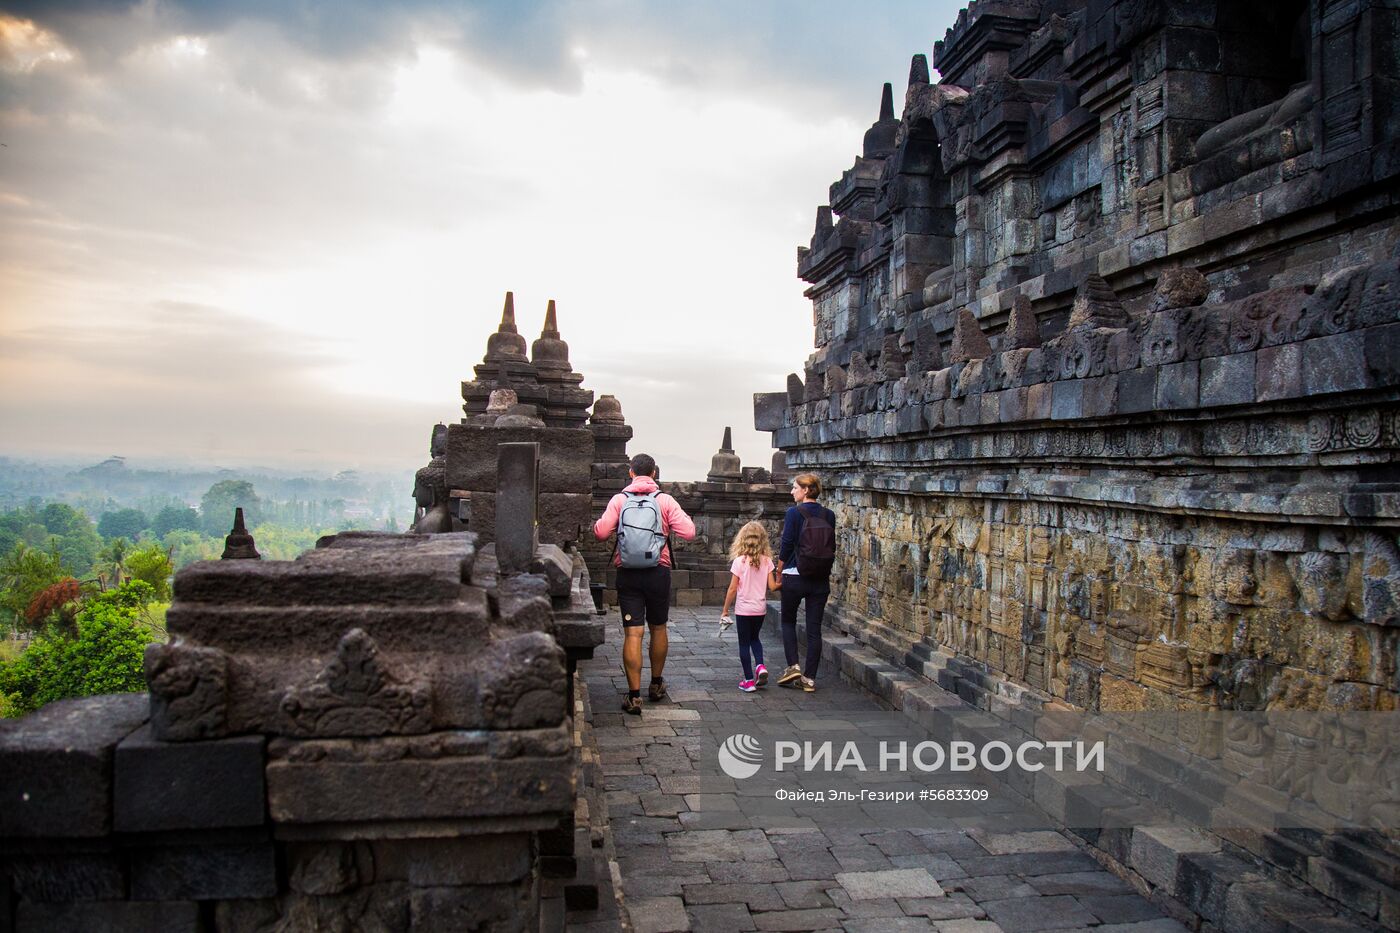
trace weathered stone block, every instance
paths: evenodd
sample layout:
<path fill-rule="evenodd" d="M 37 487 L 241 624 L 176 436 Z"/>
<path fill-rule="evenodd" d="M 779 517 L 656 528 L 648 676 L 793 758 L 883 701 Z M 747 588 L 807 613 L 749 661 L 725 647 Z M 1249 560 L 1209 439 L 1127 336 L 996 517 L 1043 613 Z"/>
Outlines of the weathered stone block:
<path fill-rule="evenodd" d="M 8 722 L 0 733 L 0 801 L 0 837 L 97 837 L 111 831 L 112 756 L 115 746 L 147 719 L 148 699 L 144 693 L 92 697 L 55 702 L 21 719 Z"/>
<path fill-rule="evenodd" d="M 592 513 L 592 495 L 540 492 L 537 516 L 540 543 L 563 544 L 587 539 L 591 535 Z M 497 499 L 494 493 L 473 492 L 470 499 L 470 528 L 488 539 L 495 536 L 497 524 Z"/>
<path fill-rule="evenodd" d="M 1256 378 L 1255 367 L 1256 353 L 1242 353 L 1202 360 L 1200 364 L 1200 403 L 1203 407 L 1248 404 L 1254 401 Z"/>
<path fill-rule="evenodd" d="M 1302 358 L 1303 390 L 1309 395 L 1360 390 L 1371 386 L 1370 372 L 1366 362 L 1365 342 L 1362 332 L 1349 332 L 1305 341 L 1301 344 Z"/>
<path fill-rule="evenodd" d="M 16 910 L 16 933 L 55 933 L 59 931 L 82 931 L 86 933 L 202 933 L 203 927 L 198 904 L 192 901 L 141 902 L 131 901 L 82 902 L 65 904 L 38 904 L 21 901 Z"/>
<path fill-rule="evenodd" d="M 267 774 L 269 808 L 274 820 L 283 823 L 321 823 L 516 817 L 529 829 L 531 818 L 554 820 L 573 812 L 573 772 L 570 765 L 568 732 L 562 728 L 490 735 L 471 732 L 444 732 L 415 737 L 385 738 L 370 746 L 339 740 L 275 740 L 270 744 Z M 523 749 L 516 757 L 501 758 L 494 749 Z"/>
<path fill-rule="evenodd" d="M 533 933 L 538 924 L 538 899 L 534 886 L 464 886 L 460 887 L 433 887 L 412 890 L 410 905 L 410 925 L 412 930 L 427 933 L 451 933 L 455 931 L 472 930 L 481 933 Z"/>
<path fill-rule="evenodd" d="M 1185 361 L 1159 367 L 1155 400 L 1155 407 L 1162 410 L 1195 408 L 1199 403 L 1199 361 Z"/>
<path fill-rule="evenodd" d="M 1145 367 L 1126 371 L 1119 374 L 1118 391 L 1118 407 L 1120 412 L 1125 414 L 1144 412 L 1154 410 L 1156 403 L 1155 393 L 1158 367 Z"/>
<path fill-rule="evenodd" d="M 1256 352 L 1256 375 L 1255 396 L 1258 401 L 1271 401 L 1297 397 L 1303 394 L 1302 363 L 1302 348 L 1297 343 L 1261 348 Z"/>
<path fill-rule="evenodd" d="M 754 415 L 754 428 L 758 431 L 772 431 L 782 428 L 784 413 L 790 404 L 786 393 L 753 393 Z"/>
<path fill-rule="evenodd" d="M 374 602 L 392 606 L 452 601 L 456 588 L 469 575 L 476 537 L 465 533 L 402 537 L 403 546 L 375 547 L 364 541 L 357 547 L 323 547 L 306 552 L 293 561 L 209 561 L 192 564 L 177 574 L 173 592 L 178 601 L 264 606 L 347 605 Z"/>
<path fill-rule="evenodd" d="M 1178 878 L 1182 858 L 1187 855 L 1217 852 L 1220 844 L 1200 832 L 1172 827 L 1137 826 L 1133 830 L 1131 846 L 1132 867 L 1146 880 L 1174 896 L 1179 893 Z"/>
<path fill-rule="evenodd" d="M 62 903 L 80 901 L 121 900 L 127 895 L 127 875 L 124 863 L 117 851 L 60 851 L 22 852 L 12 859 L 8 867 L 16 895 L 23 900 L 40 903 Z"/>
<path fill-rule="evenodd" d="M 447 484 L 450 489 L 494 492 L 496 488 L 497 446 L 502 443 L 521 442 L 538 442 L 542 452 L 539 473 L 539 488 L 542 493 L 585 493 L 591 488 L 590 466 L 594 458 L 594 436 L 586 429 L 505 427 L 452 424 L 448 426 Z"/>
<path fill-rule="evenodd" d="M 136 901 L 214 900 L 274 897 L 278 892 L 275 848 L 271 842 L 251 845 L 222 845 L 212 842 L 196 846 L 174 846 L 166 845 L 133 849 L 131 853 L 131 897 Z"/>
<path fill-rule="evenodd" d="M 169 830 L 256 826 L 266 822 L 264 780 L 264 737 L 250 736 L 189 743 L 158 741 L 147 724 L 118 744 L 115 753 L 114 790 L 114 828 L 119 832 L 146 832 Z M 210 788 L 219 788 L 218 794 L 210 793 Z"/>
<path fill-rule="evenodd" d="M 520 443 L 507 442 L 497 445 L 495 544 L 499 571 L 504 574 L 528 572 L 537 544 L 536 512 L 538 507 L 540 446 L 537 442 Z"/>
<path fill-rule="evenodd" d="M 1083 416 L 1084 381 L 1075 379 L 1051 383 L 1052 394 L 1051 417 L 1055 420 L 1074 420 Z"/>
<path fill-rule="evenodd" d="M 373 843 L 375 874 L 376 880 L 404 880 L 417 887 L 497 884 L 517 881 L 529 875 L 532 869 L 533 842 L 528 833 L 506 833 L 446 839 L 381 840 Z"/>

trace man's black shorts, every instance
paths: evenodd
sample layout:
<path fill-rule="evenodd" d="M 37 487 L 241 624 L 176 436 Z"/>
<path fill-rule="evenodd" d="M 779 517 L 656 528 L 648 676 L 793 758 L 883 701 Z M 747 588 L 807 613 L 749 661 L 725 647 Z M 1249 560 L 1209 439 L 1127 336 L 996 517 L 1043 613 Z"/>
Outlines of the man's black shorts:
<path fill-rule="evenodd" d="M 617 584 L 618 602 L 624 627 L 639 626 L 645 624 L 654 626 L 663 625 L 668 621 L 671 580 L 671 568 L 659 567 L 639 569 L 618 568 L 617 573 Z"/>

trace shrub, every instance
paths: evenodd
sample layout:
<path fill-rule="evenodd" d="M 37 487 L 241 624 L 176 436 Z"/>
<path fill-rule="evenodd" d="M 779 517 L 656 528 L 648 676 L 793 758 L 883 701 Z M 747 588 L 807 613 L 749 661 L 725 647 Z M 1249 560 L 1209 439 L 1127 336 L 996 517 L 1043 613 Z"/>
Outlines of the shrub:
<path fill-rule="evenodd" d="M 153 587 L 142 581 L 131 581 L 116 589 L 85 599 L 76 616 L 76 635 L 53 628 L 38 636 L 15 662 L 0 665 L 0 695 L 4 695 L 7 715 L 23 715 L 57 699 L 145 690 L 142 658 L 152 632 L 141 616 L 154 597 Z"/>

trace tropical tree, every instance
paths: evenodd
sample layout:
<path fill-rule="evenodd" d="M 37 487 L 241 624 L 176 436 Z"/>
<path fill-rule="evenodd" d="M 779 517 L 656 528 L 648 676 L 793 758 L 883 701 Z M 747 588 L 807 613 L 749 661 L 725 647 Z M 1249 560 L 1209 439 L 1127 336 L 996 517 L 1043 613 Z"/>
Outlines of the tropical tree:
<path fill-rule="evenodd" d="M 36 545 L 56 547 L 64 563 L 75 576 L 82 577 L 90 572 L 102 545 L 101 539 L 86 514 L 64 503 L 49 503 L 37 512 L 38 523 L 48 532 L 49 538 L 42 542 L 30 541 Z"/>
<path fill-rule="evenodd" d="M 223 546 L 222 539 L 204 535 L 200 531 L 184 530 L 174 530 L 163 536 L 162 542 L 170 556 L 174 569 L 178 570 L 196 561 L 216 559 L 220 556 Z"/>
<path fill-rule="evenodd" d="M 126 508 L 104 513 L 100 518 L 97 527 L 98 534 L 105 539 L 124 538 L 134 541 L 148 528 L 149 523 L 145 514 L 138 509 Z"/>
<path fill-rule="evenodd" d="M 211 486 L 201 499 L 200 514 L 203 530 L 210 535 L 223 536 L 227 534 L 233 523 L 235 509 L 242 506 L 245 516 L 245 525 L 250 528 L 261 522 L 261 504 L 252 484 L 244 480 L 223 480 Z"/>
<path fill-rule="evenodd" d="M 127 564 L 127 560 L 132 551 L 132 543 L 125 538 L 119 537 L 109 541 L 99 554 L 94 566 L 100 584 L 102 589 L 111 589 L 121 586 L 130 576 Z"/>
<path fill-rule="evenodd" d="M 41 550 L 19 542 L 0 562 L 0 606 L 12 627 L 30 629 L 27 614 L 31 604 L 40 592 L 70 575 L 66 570 L 57 550 Z"/>
<path fill-rule="evenodd" d="M 126 559 L 126 568 L 132 580 L 144 582 L 152 587 L 154 602 L 168 602 L 171 597 L 171 578 L 174 572 L 174 568 L 170 552 L 158 544 L 152 543 L 131 552 Z"/>
<path fill-rule="evenodd" d="M 173 530 L 185 530 L 198 531 L 200 527 L 199 514 L 192 508 L 185 506 L 177 506 L 171 505 L 161 509 L 151 521 L 151 531 L 158 538 L 163 538 Z"/>

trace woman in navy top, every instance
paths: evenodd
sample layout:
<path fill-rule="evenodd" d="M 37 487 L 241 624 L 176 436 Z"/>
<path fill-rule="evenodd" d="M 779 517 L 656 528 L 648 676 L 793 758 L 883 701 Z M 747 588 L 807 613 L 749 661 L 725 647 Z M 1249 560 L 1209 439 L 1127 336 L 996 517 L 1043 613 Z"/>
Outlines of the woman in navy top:
<path fill-rule="evenodd" d="M 806 693 L 815 691 L 815 678 L 821 655 L 821 629 L 825 606 L 830 594 L 829 570 L 818 576 L 799 575 L 797 564 L 798 546 L 804 526 L 809 518 L 824 518 L 832 529 L 834 542 L 835 517 L 833 512 L 816 502 L 822 491 L 820 479 L 815 474 L 805 473 L 794 477 L 791 492 L 795 505 L 786 512 L 780 547 L 778 567 L 781 571 L 781 624 L 787 667 L 777 680 L 780 685 L 789 685 L 798 681 Z M 806 663 L 799 668 L 796 630 L 798 606 L 805 601 Z"/>

